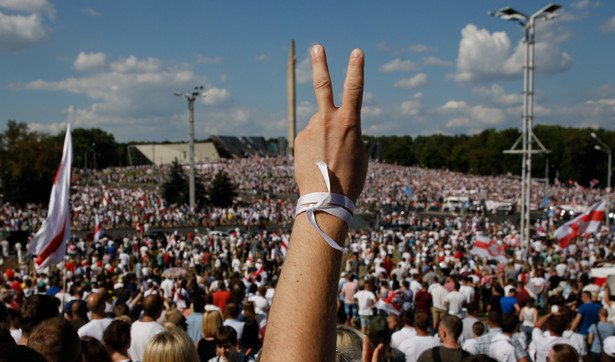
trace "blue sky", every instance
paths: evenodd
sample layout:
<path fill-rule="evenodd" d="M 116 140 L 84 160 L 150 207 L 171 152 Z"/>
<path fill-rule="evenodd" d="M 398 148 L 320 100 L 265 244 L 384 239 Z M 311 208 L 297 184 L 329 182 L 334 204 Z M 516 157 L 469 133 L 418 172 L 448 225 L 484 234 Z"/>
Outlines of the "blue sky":
<path fill-rule="evenodd" d="M 348 56 L 353 48 L 363 48 L 366 57 L 363 132 L 370 135 L 390 135 L 473 134 L 487 128 L 521 128 L 524 48 L 522 26 L 486 14 L 508 5 L 528 15 L 549 4 L 532 1 L 343 1 L 214 1 L 108 0 L 102 1 L 0 0 L 0 125 L 3 130 L 8 119 L 28 123 L 33 130 L 56 134 L 69 122 L 73 127 L 100 128 L 114 135 L 117 141 L 155 141 L 187 139 L 187 102 L 172 92 L 190 92 L 194 86 L 204 86 L 203 96 L 195 104 L 195 136 L 202 140 L 211 134 L 277 137 L 286 135 L 286 63 L 291 40 L 295 39 L 297 62 L 297 127 L 302 130 L 316 109 L 311 82 L 310 46 L 323 43 L 327 51 L 337 102 L 340 98 Z M 614 129 L 615 113 L 615 1 L 563 1 L 555 19 L 537 22 L 536 37 L 535 124 Z"/>

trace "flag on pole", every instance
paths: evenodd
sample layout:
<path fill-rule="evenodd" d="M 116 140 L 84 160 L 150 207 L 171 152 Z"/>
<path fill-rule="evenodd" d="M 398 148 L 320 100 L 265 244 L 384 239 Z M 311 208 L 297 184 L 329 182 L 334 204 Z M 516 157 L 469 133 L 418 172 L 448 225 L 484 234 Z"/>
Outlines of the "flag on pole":
<path fill-rule="evenodd" d="M 560 245 L 563 249 L 567 248 L 571 240 L 580 235 L 596 233 L 599 231 L 601 224 L 604 218 L 605 208 L 605 201 L 598 201 L 583 213 L 559 227 L 555 232 L 555 237 L 557 238 Z"/>
<path fill-rule="evenodd" d="M 255 209 L 251 208 L 249 213 L 244 222 L 245 227 L 248 229 L 250 228 L 252 220 L 254 216 L 254 210 Z"/>
<path fill-rule="evenodd" d="M 73 160 L 70 124 L 67 127 L 63 150 L 63 156 L 53 184 L 50 197 L 48 216 L 28 247 L 30 253 L 37 256 L 34 261 L 37 270 L 41 270 L 51 265 L 61 262 L 66 254 L 66 244 L 71 235 L 70 230 L 70 214 L 69 195 L 71 176 L 72 158 Z"/>
<path fill-rule="evenodd" d="M 486 236 L 482 235 L 477 235 L 475 242 L 471 250 L 471 254 L 495 260 L 501 262 L 506 263 L 508 259 L 505 253 L 502 245 L 498 245 L 495 241 Z"/>
<path fill-rule="evenodd" d="M 97 215 L 96 217 L 95 232 L 93 238 L 93 240 L 95 243 L 99 241 L 99 240 L 104 234 L 104 230 L 103 230 L 100 218 L 101 217 Z"/>

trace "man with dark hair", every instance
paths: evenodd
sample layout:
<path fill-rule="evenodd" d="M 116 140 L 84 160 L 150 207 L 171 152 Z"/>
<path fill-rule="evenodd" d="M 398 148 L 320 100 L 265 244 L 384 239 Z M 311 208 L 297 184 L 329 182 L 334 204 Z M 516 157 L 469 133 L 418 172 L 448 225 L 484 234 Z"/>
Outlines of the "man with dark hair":
<path fill-rule="evenodd" d="M 494 336 L 489 347 L 489 355 L 499 361 L 513 362 L 522 361 L 527 361 L 529 360 L 527 356 L 520 359 L 517 359 L 515 355 L 515 349 L 512 340 L 512 336 L 515 332 L 519 323 L 519 317 L 514 313 L 507 313 L 502 316 L 502 332 Z"/>
<path fill-rule="evenodd" d="M 143 317 L 139 320 L 133 323 L 131 329 L 131 339 L 132 339 L 129 350 L 129 353 L 133 360 L 142 360 L 144 355 L 145 349 L 150 339 L 159 333 L 164 332 L 166 329 L 156 321 L 160 316 L 164 308 L 164 302 L 161 296 L 157 294 L 151 294 L 143 299 Z"/>
<path fill-rule="evenodd" d="M 566 344 L 555 344 L 552 348 L 549 353 L 548 360 L 551 362 L 560 362 L 579 361 L 579 355 L 577 351 L 571 346 Z"/>
<path fill-rule="evenodd" d="M 508 289 L 509 290 L 506 296 L 500 299 L 500 303 L 502 311 L 502 314 L 514 313 L 518 314 L 520 312 L 520 308 L 517 301 L 516 297 L 517 291 L 514 287 Z"/>
<path fill-rule="evenodd" d="M 103 341 L 113 360 L 114 361 L 121 361 L 128 360 L 128 349 L 131 343 L 130 330 L 131 332 L 131 325 L 126 322 L 118 320 L 114 320 L 106 329 L 103 336 Z"/>
<path fill-rule="evenodd" d="M 476 302 L 472 302 L 467 305 L 467 316 L 462 319 L 463 326 L 462 337 L 466 340 L 474 338 L 473 326 L 478 320 L 479 322 L 478 315 L 478 305 Z"/>
<path fill-rule="evenodd" d="M 36 294 L 28 298 L 21 306 L 20 305 L 18 320 L 23 333 L 22 338 L 19 344 L 23 345 L 27 345 L 29 336 L 35 326 L 44 320 L 51 318 L 58 317 L 59 315 L 58 308 L 54 297 L 44 294 Z"/>
<path fill-rule="evenodd" d="M 77 331 L 83 326 L 88 323 L 87 312 L 87 306 L 85 301 L 81 300 L 76 300 L 70 304 L 70 309 L 67 311 L 66 318 L 76 331 Z"/>
<path fill-rule="evenodd" d="M 105 317 L 105 300 L 104 296 L 98 293 L 90 293 L 86 299 L 87 307 L 90 313 L 90 321 L 81 327 L 77 332 L 80 338 L 86 337 L 92 337 L 102 342 L 103 334 L 105 330 L 112 321 L 112 319 Z"/>
<path fill-rule="evenodd" d="M 399 345 L 406 339 L 417 335 L 415 328 L 413 327 L 414 323 L 414 312 L 411 310 L 407 310 L 403 312 L 402 317 L 403 327 L 397 331 L 392 334 L 390 343 L 391 347 L 399 349 Z"/>
<path fill-rule="evenodd" d="M 191 297 L 191 302 L 193 313 L 186 317 L 187 331 L 188 334 L 195 344 L 202 336 L 202 331 L 201 327 L 202 325 L 203 311 L 205 304 L 205 302 L 201 294 L 196 294 Z"/>
<path fill-rule="evenodd" d="M 444 361 L 459 362 L 470 355 L 469 352 L 463 350 L 458 344 L 458 339 L 461 334 L 463 326 L 461 321 L 458 317 L 451 315 L 445 315 L 438 326 L 438 334 L 442 342 L 442 346 L 434 347 L 424 351 L 417 360 L 419 362 L 431 362 Z"/>
<path fill-rule="evenodd" d="M 548 356 L 552 347 L 556 344 L 570 344 L 568 339 L 563 337 L 563 334 L 567 326 L 567 320 L 565 316 L 559 313 L 555 314 L 553 313 L 549 313 L 538 320 L 532 332 L 532 339 L 536 353 L 534 361 L 537 362 L 546 362 Z M 546 325 L 547 330 L 549 331 L 548 335 L 543 334 L 543 327 Z"/>
<path fill-rule="evenodd" d="M 589 333 L 588 330 L 591 325 L 597 323 L 599 320 L 599 311 L 602 307 L 601 304 L 594 302 L 591 292 L 587 291 L 583 291 L 581 297 L 583 303 L 578 309 L 577 314 L 572 324 L 572 330 L 576 330 L 577 326 L 579 329 L 579 333 L 586 337 L 587 337 Z"/>
<path fill-rule="evenodd" d="M 49 362 L 78 361 L 81 353 L 81 343 L 78 335 L 68 321 L 60 317 L 54 317 L 43 321 L 36 326 L 32 331 L 28 342 L 28 346 L 34 349 L 43 355 Z"/>
<path fill-rule="evenodd" d="M 228 303 L 225 310 L 225 319 L 223 323 L 224 326 L 229 326 L 235 329 L 237 333 L 237 339 L 241 339 L 243 333 L 244 323 L 238 319 L 240 312 L 238 306 L 234 303 Z"/>
<path fill-rule="evenodd" d="M 489 354 L 489 348 L 494 337 L 498 334 L 502 332 L 502 314 L 498 311 L 493 309 L 489 311 L 487 322 L 489 328 L 488 332 L 477 339 L 476 348 L 476 352 L 479 354 Z M 511 341 L 515 349 L 515 358 L 520 361 L 527 357 L 527 353 L 522 345 L 514 335 Z"/>

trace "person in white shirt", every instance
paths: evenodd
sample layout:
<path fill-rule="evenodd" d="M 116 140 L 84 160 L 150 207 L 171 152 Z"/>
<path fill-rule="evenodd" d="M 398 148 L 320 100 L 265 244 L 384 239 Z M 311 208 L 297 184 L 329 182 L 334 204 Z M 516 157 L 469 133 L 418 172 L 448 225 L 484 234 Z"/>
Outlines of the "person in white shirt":
<path fill-rule="evenodd" d="M 552 347 L 556 344 L 570 344 L 568 339 L 567 339 L 562 336 L 567 326 L 567 318 L 560 314 L 549 313 L 537 321 L 532 332 L 532 342 L 530 345 L 530 356 L 535 355 L 532 361 L 539 362 L 546 362 L 548 356 Z M 547 325 L 547 331 L 550 333 L 543 333 L 542 329 L 545 324 Z"/>
<path fill-rule="evenodd" d="M 79 328 L 78 333 L 79 337 L 82 338 L 87 336 L 95 338 L 102 342 L 104 331 L 113 320 L 113 319 L 105 317 L 105 298 L 96 292 L 89 294 L 86 300 L 87 307 L 91 314 L 90 321 Z"/>
<path fill-rule="evenodd" d="M 444 281 L 439 282 L 435 281 L 429 288 L 428 291 L 432 296 L 432 310 L 433 326 L 437 331 L 437 325 L 447 312 L 447 307 L 445 304 L 447 294 L 448 296 L 448 291 L 440 284 Z"/>
<path fill-rule="evenodd" d="M 459 292 L 459 282 L 455 281 L 454 284 L 454 290 L 446 295 L 445 301 L 445 305 L 448 309 L 448 313 L 457 317 L 462 318 L 462 309 L 466 301 L 466 296 Z"/>
<path fill-rule="evenodd" d="M 513 313 L 507 313 L 502 316 L 502 331 L 494 336 L 489 347 L 489 356 L 496 359 L 499 362 L 518 362 L 515 352 L 515 348 L 512 341 L 512 335 L 518 327 L 519 319 L 517 315 Z M 529 361 L 527 357 L 524 357 L 518 361 Z"/>
<path fill-rule="evenodd" d="M 128 352 L 132 359 L 140 361 L 144 359 L 143 358 L 147 344 L 154 336 L 166 330 L 163 326 L 156 322 L 164 310 L 164 302 L 162 297 L 157 294 L 151 294 L 143 299 L 143 317 L 139 320 L 133 323 L 131 329 L 131 343 Z"/>
<path fill-rule="evenodd" d="M 436 337 L 430 335 L 429 330 L 430 327 L 428 314 L 424 312 L 416 312 L 414 319 L 414 326 L 416 331 L 416 335 L 405 339 L 399 345 L 397 349 L 402 352 L 403 352 L 406 357 L 406 361 L 416 361 L 423 352 L 434 347 L 441 345 L 440 340 Z"/>
<path fill-rule="evenodd" d="M 402 317 L 403 327 L 399 330 L 393 333 L 391 336 L 390 346 L 393 348 L 398 348 L 401 343 L 405 340 L 409 338 L 417 335 L 416 329 L 414 327 L 414 312 L 411 310 L 407 310 L 403 312 Z"/>
<path fill-rule="evenodd" d="M 477 340 L 485 331 L 485 327 L 483 323 L 478 319 L 472 326 L 472 331 L 474 336 L 473 338 L 469 338 L 464 341 L 461 348 L 472 354 L 477 354 L 476 344 Z"/>
<path fill-rule="evenodd" d="M 374 306 L 377 301 L 377 296 L 372 292 L 373 286 L 372 281 L 366 281 L 364 284 L 363 289 L 354 294 L 354 299 L 358 306 L 358 313 L 361 325 L 361 331 L 365 334 L 371 318 L 373 316 L 373 312 Z"/>
<path fill-rule="evenodd" d="M 472 286 L 468 284 L 468 281 L 469 277 L 465 275 L 462 279 L 462 284 L 459 289 L 459 292 L 463 294 L 466 298 L 466 303 L 469 304 L 472 302 L 475 294 L 475 290 Z"/>

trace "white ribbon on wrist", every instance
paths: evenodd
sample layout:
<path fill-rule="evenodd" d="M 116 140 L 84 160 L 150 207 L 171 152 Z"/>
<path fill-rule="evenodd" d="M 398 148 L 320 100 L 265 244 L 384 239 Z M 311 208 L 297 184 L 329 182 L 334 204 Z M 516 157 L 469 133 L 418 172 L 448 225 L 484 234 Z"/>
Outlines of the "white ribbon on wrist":
<path fill-rule="evenodd" d="M 295 211 L 295 217 L 301 213 L 306 212 L 306 216 L 309 222 L 321 235 L 330 246 L 335 249 L 345 253 L 344 248 L 340 246 L 330 237 L 321 230 L 316 221 L 315 215 L 315 211 L 322 211 L 342 219 L 350 228 L 353 218 L 353 214 L 355 206 L 352 200 L 345 196 L 340 194 L 331 193 L 330 182 L 327 164 L 321 160 L 316 162 L 327 186 L 327 192 L 316 192 L 305 195 L 299 198 Z"/>

